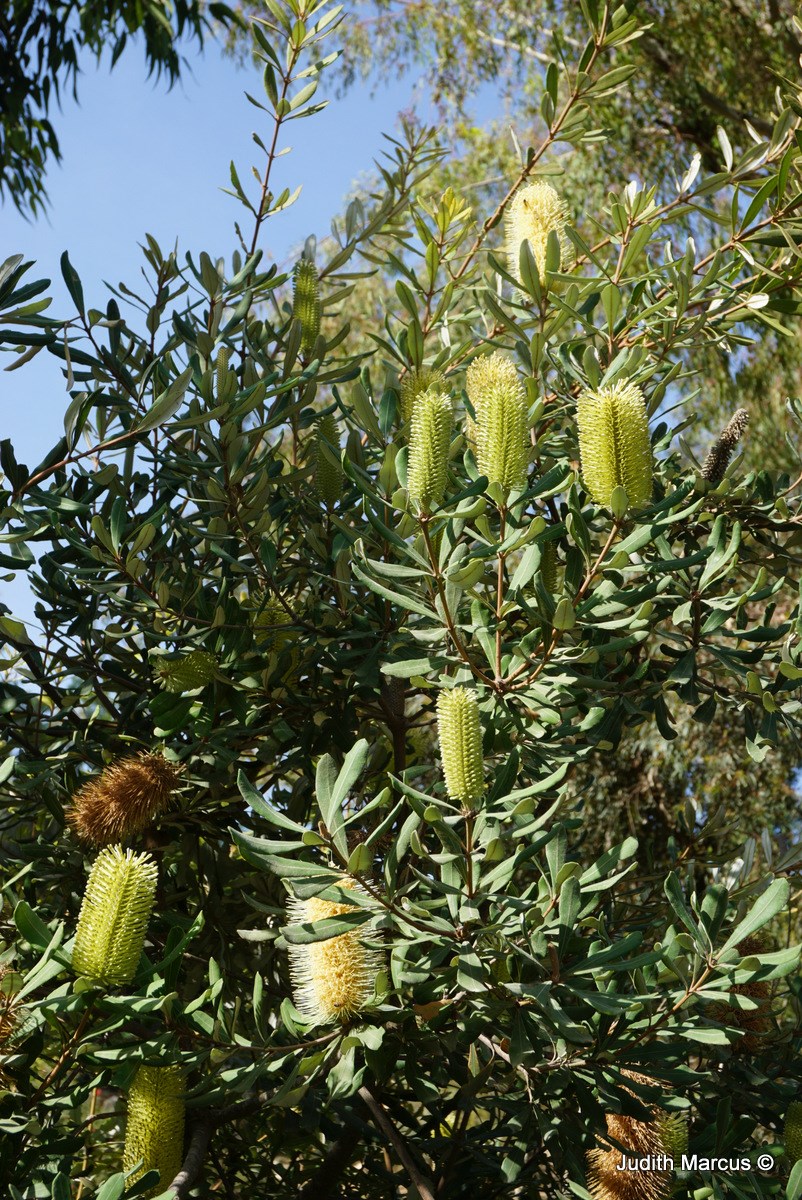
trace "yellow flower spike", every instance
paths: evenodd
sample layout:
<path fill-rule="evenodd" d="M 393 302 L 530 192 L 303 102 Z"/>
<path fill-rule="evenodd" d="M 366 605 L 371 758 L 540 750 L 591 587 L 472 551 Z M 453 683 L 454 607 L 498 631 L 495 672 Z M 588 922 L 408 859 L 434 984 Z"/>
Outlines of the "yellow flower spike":
<path fill-rule="evenodd" d="M 439 744 L 447 791 L 450 798 L 467 807 L 481 798 L 484 791 L 482 745 L 482 735 L 477 692 L 462 687 L 440 691 L 437 703 Z"/>
<path fill-rule="evenodd" d="M 342 494 L 343 472 L 339 463 L 335 464 L 321 446 L 322 441 L 327 442 L 336 455 L 340 442 L 340 437 L 336 419 L 332 412 L 322 417 L 317 424 L 314 457 L 314 486 L 316 494 L 328 509 L 333 508 Z"/>
<path fill-rule="evenodd" d="M 442 501 L 447 483 L 447 467 L 453 421 L 452 403 L 447 396 L 437 391 L 427 391 L 416 400 L 412 415 L 407 472 L 407 486 L 410 499 L 418 505 L 421 511 L 428 513 Z"/>
<path fill-rule="evenodd" d="M 430 390 L 440 392 L 444 390 L 445 384 L 445 378 L 442 372 L 426 366 L 416 369 L 412 369 L 406 375 L 400 385 L 401 419 L 406 425 L 410 424 L 416 400 L 423 394 Z"/>
<path fill-rule="evenodd" d="M 789 1106 L 784 1125 L 784 1132 L 783 1137 L 787 1159 L 791 1165 L 802 1159 L 802 1101 L 793 1101 Z"/>
<path fill-rule="evenodd" d="M 491 484 L 497 484 L 506 491 L 525 488 L 529 454 L 527 437 L 528 427 L 528 409 L 525 390 L 513 361 L 498 351 L 490 355 L 477 358 L 471 363 L 466 375 L 466 390 L 475 414 L 475 421 L 468 421 L 467 435 L 474 445 L 478 468 Z"/>
<path fill-rule="evenodd" d="M 217 667 L 217 660 L 213 654 L 202 650 L 195 650 L 177 659 L 153 658 L 152 663 L 164 690 L 173 693 L 181 693 L 203 687 L 214 679 Z"/>
<path fill-rule="evenodd" d="M 184 1072 L 177 1066 L 155 1067 L 142 1065 L 138 1070 L 128 1095 L 128 1111 L 123 1162 L 123 1169 L 128 1172 L 142 1159 L 142 1166 L 133 1178 L 140 1178 L 147 1170 L 155 1169 L 159 1171 L 160 1183 L 146 1194 L 154 1197 L 166 1190 L 181 1168 L 183 1157 L 185 1110 L 183 1095 L 186 1084 Z"/>
<path fill-rule="evenodd" d="M 138 854 L 115 845 L 102 850 L 93 865 L 87 883 L 77 926 L 71 965 L 77 974 L 108 986 L 117 986 L 129 983 L 134 977 L 143 949 L 147 928 L 153 908 L 158 874 L 155 860 L 148 853 Z"/>
<path fill-rule="evenodd" d="M 577 400 L 577 417 L 582 474 L 586 488 L 596 502 L 606 508 L 616 508 L 616 515 L 624 515 L 620 511 L 622 496 L 616 489 L 622 489 L 626 494 L 625 508 L 642 508 L 652 497 L 653 462 L 645 402 L 640 388 L 632 382 L 624 381 L 594 390 L 585 390 Z"/>
<path fill-rule="evenodd" d="M 301 349 L 304 354 L 310 354 L 314 348 L 321 327 L 321 307 L 317 269 L 312 261 L 302 257 L 296 264 L 293 273 L 293 303 L 292 316 L 301 324 Z"/>
<path fill-rule="evenodd" d="M 171 804 L 180 779 L 180 768 L 166 760 L 160 753 L 128 756 L 108 766 L 97 779 L 90 780 L 76 794 L 66 815 L 67 822 L 82 841 L 99 846 L 124 842 L 143 831 Z"/>
<path fill-rule="evenodd" d="M 365 946 L 361 939 L 365 935 L 366 925 L 324 941 L 303 944 L 288 944 L 294 1005 L 312 1024 L 323 1024 L 346 1020 L 363 1009 L 373 996 L 376 976 L 385 964 L 382 951 Z M 358 906 L 313 897 L 303 900 L 291 896 L 287 903 L 287 911 L 290 922 L 296 924 L 310 924 L 358 910 Z M 357 889 L 359 885 L 352 879 L 343 877 L 336 885 L 343 889 Z"/>
<path fill-rule="evenodd" d="M 653 1119 L 644 1121 L 619 1113 L 606 1113 L 606 1138 L 599 1138 L 599 1145 L 587 1151 L 588 1191 L 594 1200 L 668 1200 L 672 1190 L 672 1174 L 669 1168 L 638 1171 L 620 1171 L 622 1151 L 608 1139 L 613 1139 L 623 1147 L 628 1157 L 665 1156 L 679 1166 L 681 1156 L 687 1149 L 687 1120 L 682 1114 L 668 1114 L 653 1106 Z M 625 1075 L 637 1082 L 654 1085 L 656 1080 L 627 1070 Z"/>
<path fill-rule="evenodd" d="M 561 264 L 565 264 L 570 259 L 570 244 L 564 232 L 567 221 L 566 209 L 558 192 L 546 181 L 537 181 L 518 190 L 508 208 L 506 219 L 506 244 L 509 272 L 516 279 L 520 278 L 519 260 L 521 244 L 528 240 L 542 282 L 546 269 L 546 253 L 549 233 L 553 231 L 558 235 L 561 245 Z"/>

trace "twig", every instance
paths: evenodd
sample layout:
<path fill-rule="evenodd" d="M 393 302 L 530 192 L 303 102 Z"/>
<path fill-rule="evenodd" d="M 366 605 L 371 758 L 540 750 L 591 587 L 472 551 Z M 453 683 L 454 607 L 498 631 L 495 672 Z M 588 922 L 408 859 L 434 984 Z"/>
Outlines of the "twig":
<path fill-rule="evenodd" d="M 417 1191 L 421 1200 L 435 1200 L 434 1192 L 414 1161 L 403 1139 L 378 1099 L 366 1085 L 357 1092 L 370 1111 L 376 1125 L 392 1144 L 402 1165 Z"/>
<path fill-rule="evenodd" d="M 250 1114 L 265 1104 L 266 1096 L 261 1093 L 218 1110 L 209 1110 L 200 1117 L 192 1132 L 188 1148 L 181 1169 L 169 1186 L 177 1200 L 184 1196 L 199 1176 L 213 1132 L 221 1125 Z"/>
<path fill-rule="evenodd" d="M 319 1168 L 299 1193 L 298 1200 L 327 1200 L 332 1195 L 343 1172 L 348 1165 L 361 1139 L 360 1132 L 354 1128 L 346 1130 L 332 1143 Z"/>

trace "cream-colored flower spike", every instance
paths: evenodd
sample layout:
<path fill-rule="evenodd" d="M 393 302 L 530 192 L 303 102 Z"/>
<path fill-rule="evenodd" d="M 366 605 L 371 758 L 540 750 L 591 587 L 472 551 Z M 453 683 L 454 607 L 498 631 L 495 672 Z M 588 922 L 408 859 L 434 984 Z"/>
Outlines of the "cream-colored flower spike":
<path fill-rule="evenodd" d="M 428 391 L 442 392 L 445 388 L 445 378 L 442 372 L 427 366 L 408 371 L 400 385 L 401 417 L 402 421 L 408 425 L 411 421 L 416 401 L 422 395 Z"/>
<path fill-rule="evenodd" d="M 165 1191 L 181 1169 L 183 1154 L 185 1107 L 183 1096 L 185 1085 L 185 1074 L 178 1066 L 156 1067 L 142 1065 L 136 1074 L 128 1098 L 128 1111 L 123 1162 L 123 1170 L 130 1171 L 142 1159 L 142 1166 L 134 1178 L 138 1178 L 148 1170 L 155 1169 L 159 1171 L 160 1183 L 146 1194 L 154 1197 Z"/>
<path fill-rule="evenodd" d="M 109 986 L 127 984 L 133 979 L 143 950 L 147 928 L 153 908 L 158 874 L 155 860 L 147 853 L 137 854 L 114 845 L 101 850 L 90 872 L 79 917 L 73 949 L 72 966 L 77 974 Z"/>
<path fill-rule="evenodd" d="M 509 272 L 516 279 L 520 278 L 520 250 L 522 242 L 528 240 L 542 281 L 546 268 L 546 253 L 549 233 L 553 231 L 559 236 L 561 245 L 561 265 L 565 265 L 570 258 L 570 245 L 564 232 L 568 220 L 564 203 L 558 192 L 546 181 L 537 181 L 518 190 L 508 208 L 506 219 L 506 244 Z"/>
<path fill-rule="evenodd" d="M 355 929 L 323 941 L 304 944 L 289 944 L 290 972 L 295 1006 L 313 1025 L 347 1020 L 366 1006 L 374 994 L 376 974 L 384 967 L 384 955 L 380 950 L 368 947 L 362 941 L 369 927 L 368 923 Z M 287 903 L 288 920 L 294 924 L 311 924 L 358 910 L 359 906 L 312 897 L 304 900 L 292 896 Z M 356 889 L 360 886 L 353 879 L 343 878 L 336 885 L 343 889 Z"/>
<path fill-rule="evenodd" d="M 441 690 L 437 702 L 439 743 L 446 788 L 450 798 L 466 807 L 482 797 L 484 790 L 482 746 L 482 735 L 477 692 L 463 687 Z"/>
<path fill-rule="evenodd" d="M 619 517 L 628 508 L 641 508 L 651 500 L 653 485 L 653 462 L 645 402 L 640 388 L 630 381 L 621 381 L 595 390 L 585 390 L 577 400 L 577 417 L 582 474 L 587 490 L 598 504 L 610 509 L 617 508 L 622 488 L 626 495 Z"/>
<path fill-rule="evenodd" d="M 466 436 L 473 443 L 478 467 L 490 484 L 497 483 L 505 490 L 522 489 L 526 486 L 529 452 L 527 439 L 528 427 L 528 408 L 525 391 L 514 362 L 508 356 L 497 352 L 476 358 L 466 372 L 466 390 L 475 414 L 475 420 L 467 419 Z"/>
<path fill-rule="evenodd" d="M 422 512 L 427 513 L 440 504 L 444 496 L 447 482 L 447 468 L 453 422 L 453 412 L 450 399 L 445 395 L 436 391 L 428 391 L 416 399 L 412 415 L 407 472 L 407 486 L 410 499 L 417 504 Z"/>

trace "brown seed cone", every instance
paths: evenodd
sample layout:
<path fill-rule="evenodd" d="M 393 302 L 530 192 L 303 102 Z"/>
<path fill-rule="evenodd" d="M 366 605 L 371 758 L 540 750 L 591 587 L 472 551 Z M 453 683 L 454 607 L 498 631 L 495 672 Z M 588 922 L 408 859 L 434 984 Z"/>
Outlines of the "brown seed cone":
<path fill-rule="evenodd" d="M 709 1011 L 712 1018 L 722 1024 L 741 1030 L 744 1034 L 731 1043 L 733 1053 L 756 1054 L 765 1044 L 771 1031 L 771 989 L 768 982 L 758 980 L 732 986 L 729 990 L 731 994 L 744 996 L 756 1002 L 759 1007 L 747 1010 L 736 1008 L 723 1003 L 712 1004 Z M 737 948 L 742 957 L 760 957 L 770 949 L 770 944 L 764 936 L 757 934 L 746 938 L 738 944 Z"/>
<path fill-rule="evenodd" d="M 665 1114 L 655 1108 L 655 1121 L 642 1121 L 624 1114 L 610 1113 L 605 1114 L 607 1137 L 599 1137 L 599 1146 L 587 1151 L 588 1190 L 594 1200 L 664 1200 L 671 1194 L 671 1171 L 623 1171 L 615 1169 L 621 1164 L 622 1152 L 608 1140 L 613 1139 L 626 1149 L 627 1156 L 636 1157 L 665 1154 L 671 1156 L 673 1148 L 669 1144 Z M 655 1080 L 635 1072 L 621 1072 L 635 1082 L 654 1086 Z"/>
<path fill-rule="evenodd" d="M 67 821 L 80 840 L 98 846 L 123 843 L 144 830 L 164 811 L 169 807 L 180 777 L 180 768 L 169 762 L 160 753 L 145 753 L 119 760 L 107 767 L 99 777 L 88 782 L 77 792 L 67 813 Z"/>

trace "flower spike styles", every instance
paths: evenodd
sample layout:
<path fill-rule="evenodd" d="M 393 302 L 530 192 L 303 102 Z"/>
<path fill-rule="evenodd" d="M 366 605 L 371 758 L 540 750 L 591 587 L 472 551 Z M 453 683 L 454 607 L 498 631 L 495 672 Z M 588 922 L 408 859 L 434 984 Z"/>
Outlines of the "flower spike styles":
<path fill-rule="evenodd" d="M 299 320 L 301 327 L 301 350 L 306 355 L 312 354 L 320 330 L 321 320 L 321 305 L 319 291 L 318 273 L 313 261 L 302 257 L 296 264 L 293 273 L 293 304 L 292 315 L 294 320 Z"/>
<path fill-rule="evenodd" d="M 158 871 L 154 860 L 148 853 L 138 854 L 113 846 L 101 851 L 90 872 L 79 917 L 73 950 L 72 965 L 77 974 L 108 986 L 120 986 L 128 983 L 133 979 L 143 950 L 147 928 L 153 909 Z"/>
<path fill-rule="evenodd" d="M 446 395 L 435 391 L 428 391 L 419 397 L 414 406 L 409 444 L 408 468 L 407 472 L 409 497 L 419 506 L 420 511 L 427 513 L 440 504 L 445 493 L 447 478 L 447 467 L 453 421 L 451 401 Z"/>
<path fill-rule="evenodd" d="M 107 767 L 98 778 L 87 782 L 74 796 L 66 819 L 80 840 L 96 846 L 110 845 L 124 842 L 144 831 L 163 812 L 170 806 L 180 778 L 180 768 L 157 753 L 125 757 Z"/>
<path fill-rule="evenodd" d="M 332 509 L 341 496 L 343 483 L 343 472 L 339 462 L 333 461 L 331 455 L 336 455 L 341 441 L 336 419 L 332 412 L 322 417 L 317 424 L 314 452 L 314 486 L 316 494 L 328 509 Z M 326 453 L 327 449 L 321 442 L 326 442 L 331 449 Z"/>
<path fill-rule="evenodd" d="M 338 1020 L 345 1021 L 364 1008 L 374 994 L 375 977 L 385 964 L 381 951 L 365 946 L 361 939 L 366 930 L 366 925 L 323 941 L 301 944 L 289 944 L 290 970 L 295 1007 L 313 1024 L 327 1024 Z M 358 906 L 313 897 L 303 900 L 291 896 L 287 904 L 287 912 L 291 923 L 310 924 L 358 910 Z M 359 885 L 351 878 L 342 878 L 336 885 L 343 889 L 356 889 Z"/>
<path fill-rule="evenodd" d="M 653 462 L 645 403 L 640 387 L 625 381 L 581 393 L 577 403 L 577 417 L 582 473 L 586 488 L 597 504 L 615 511 L 615 516 L 623 516 L 627 508 L 635 509 L 644 507 L 651 500 L 653 484 Z M 622 492 L 626 493 L 624 505 Z"/>
<path fill-rule="evenodd" d="M 410 425 L 415 404 L 418 398 L 428 391 L 442 392 L 445 388 L 445 378 L 442 372 L 426 366 L 408 371 L 400 385 L 401 417 L 404 424 Z"/>
<path fill-rule="evenodd" d="M 707 455 L 701 470 L 702 477 L 711 483 L 716 484 L 721 483 L 733 453 L 741 439 L 749 422 L 749 411 L 740 407 L 735 413 L 713 445 Z"/>
<path fill-rule="evenodd" d="M 480 798 L 484 791 L 482 745 L 482 735 L 477 692 L 461 687 L 440 691 L 437 703 L 439 744 L 447 791 L 450 798 L 467 807 Z"/>
<path fill-rule="evenodd" d="M 546 256 L 549 232 L 554 232 L 559 236 L 561 247 L 561 264 L 565 264 L 570 256 L 570 246 L 564 232 L 567 221 L 566 209 L 558 192 L 546 181 L 537 181 L 518 190 L 508 208 L 506 220 L 506 243 L 509 272 L 515 279 L 519 278 L 519 259 L 521 245 L 526 239 L 529 243 L 542 281 L 546 271 Z"/>
<path fill-rule="evenodd" d="M 802 1158 L 802 1101 L 793 1101 L 789 1106 L 784 1125 L 784 1140 L 786 1156 L 789 1164 L 793 1165 Z"/>
<path fill-rule="evenodd" d="M 194 650 L 178 659 L 158 658 L 153 660 L 153 666 L 164 690 L 178 694 L 204 687 L 214 679 L 217 667 L 217 660 L 213 654 L 202 650 Z"/>
<path fill-rule="evenodd" d="M 152 1169 L 159 1170 L 160 1183 L 146 1194 L 155 1197 L 165 1191 L 181 1169 L 183 1154 L 185 1106 L 182 1094 L 186 1086 L 184 1073 L 178 1066 L 156 1067 L 142 1065 L 137 1072 L 129 1094 L 123 1169 L 129 1172 L 141 1159 L 142 1165 L 135 1178 Z"/>
<path fill-rule="evenodd" d="M 529 452 L 527 440 L 528 410 L 525 390 L 513 361 L 499 351 L 477 358 L 471 363 L 466 376 L 466 390 L 475 414 L 475 421 L 468 422 L 467 436 L 474 444 L 478 468 L 491 484 L 497 484 L 506 491 L 523 489 L 526 484 Z"/>
<path fill-rule="evenodd" d="M 687 1150 L 687 1122 L 684 1115 L 667 1113 L 653 1106 L 653 1119 L 642 1121 L 624 1114 L 610 1112 L 605 1115 L 607 1136 L 599 1138 L 599 1144 L 587 1152 L 588 1176 L 588 1191 L 594 1200 L 668 1200 L 672 1190 L 671 1162 L 643 1170 L 621 1170 L 622 1153 L 635 1158 L 648 1157 L 658 1159 L 662 1156 L 679 1166 L 682 1156 Z M 635 1082 L 655 1086 L 656 1081 L 646 1076 L 629 1071 L 622 1072 Z M 623 1152 L 613 1141 L 623 1147 Z"/>

